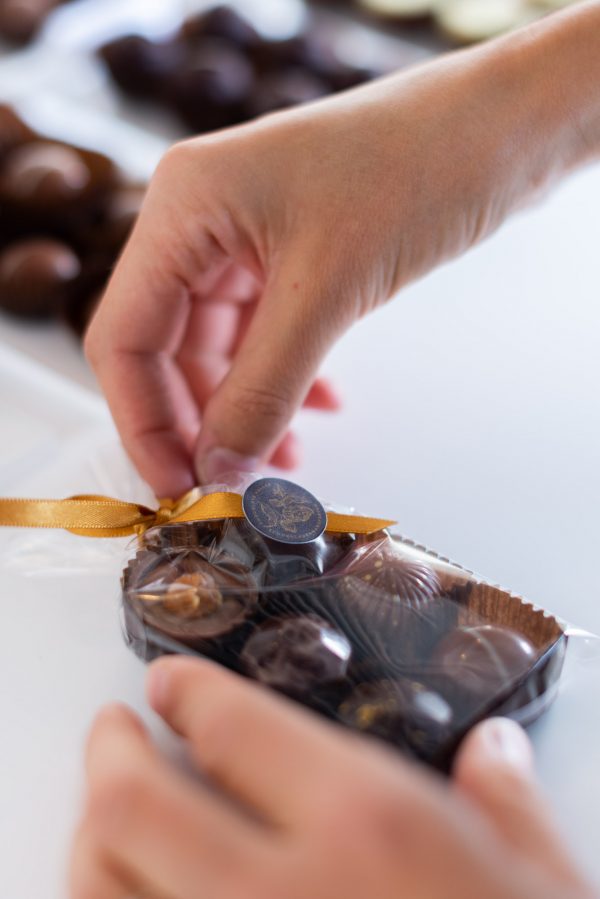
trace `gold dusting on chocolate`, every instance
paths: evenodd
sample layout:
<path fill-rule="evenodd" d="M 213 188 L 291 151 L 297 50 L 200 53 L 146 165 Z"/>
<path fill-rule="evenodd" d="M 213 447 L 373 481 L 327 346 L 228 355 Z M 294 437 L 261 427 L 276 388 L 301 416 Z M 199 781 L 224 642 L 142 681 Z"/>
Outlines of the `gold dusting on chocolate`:
<path fill-rule="evenodd" d="M 169 612 L 184 617 L 202 617 L 209 616 L 217 610 L 222 602 L 222 595 L 217 586 L 213 577 L 209 574 L 201 572 L 195 572 L 180 576 L 169 588 L 163 601 L 165 609 Z"/>

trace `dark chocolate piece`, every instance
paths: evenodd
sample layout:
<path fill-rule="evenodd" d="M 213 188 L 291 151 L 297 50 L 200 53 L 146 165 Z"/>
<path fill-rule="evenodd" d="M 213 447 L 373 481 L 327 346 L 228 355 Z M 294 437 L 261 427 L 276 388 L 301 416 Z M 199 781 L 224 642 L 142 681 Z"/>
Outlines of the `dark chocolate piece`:
<path fill-rule="evenodd" d="M 200 132 L 210 131 L 238 123 L 244 119 L 244 111 L 254 84 L 254 74 L 251 66 L 243 54 L 224 41 L 209 39 L 202 42 L 192 56 L 170 81 L 168 91 L 172 104 L 190 128 Z"/>
<path fill-rule="evenodd" d="M 99 222 L 91 235 L 91 241 L 99 248 L 106 251 L 119 252 L 127 241 L 139 214 L 146 192 L 146 185 L 126 184 L 118 187 L 107 197 Z"/>
<path fill-rule="evenodd" d="M 468 708 L 475 712 L 488 703 L 526 674 L 536 661 L 536 652 L 529 640 L 519 633 L 504 626 L 488 624 L 472 627 L 459 627 L 450 632 L 438 643 L 431 657 L 429 666 L 433 677 L 437 680 L 447 696 L 461 698 Z"/>
<path fill-rule="evenodd" d="M 253 678 L 271 687 L 294 696 L 306 694 L 317 687 L 345 678 L 352 650 L 348 639 L 326 621 L 315 616 L 298 616 L 267 623 L 258 629 L 247 641 L 242 651 L 240 660 L 245 671 Z"/>
<path fill-rule="evenodd" d="M 184 23 L 181 33 L 185 40 L 195 42 L 200 38 L 213 37 L 226 40 L 243 49 L 251 48 L 257 45 L 260 40 L 258 33 L 248 20 L 232 7 L 225 4 L 221 4 L 191 17 Z"/>
<path fill-rule="evenodd" d="M 168 556 L 156 555 L 157 563 L 148 565 L 148 550 L 142 550 L 139 558 L 130 563 L 125 602 L 133 602 L 147 625 L 184 644 L 201 648 L 204 643 L 226 637 L 244 623 L 255 607 L 257 600 L 256 583 L 248 570 L 236 560 L 222 553 L 198 549 Z"/>
<path fill-rule="evenodd" d="M 7 153 L 19 145 L 34 138 L 34 133 L 15 113 L 9 106 L 0 104 L 0 162 Z"/>
<path fill-rule="evenodd" d="M 0 4 L 0 35 L 13 43 L 21 45 L 29 42 L 35 35 L 40 28 L 49 12 L 58 5 L 61 0 L 3 0 Z"/>
<path fill-rule="evenodd" d="M 455 608 L 442 597 L 442 589 L 436 573 L 432 567 L 423 562 L 404 558 L 394 551 L 390 539 L 386 538 L 351 553 L 342 563 L 340 575 L 335 584 L 337 599 L 332 601 L 331 612 L 371 667 L 382 674 L 406 670 L 406 666 L 423 658 L 448 626 L 448 615 L 453 622 Z"/>
<path fill-rule="evenodd" d="M 80 274 L 81 268 L 80 260 L 68 246 L 57 241 L 45 239 L 32 239 L 12 244 L 5 249 L 0 256 L 0 307 L 16 315 L 34 318 L 43 318 L 55 315 L 66 300 L 73 285 Z"/>
<path fill-rule="evenodd" d="M 453 714 L 451 706 L 442 696 L 420 681 L 407 678 L 395 680 L 389 679 L 360 684 L 342 704 L 339 709 L 339 717 L 342 722 L 363 733 L 383 738 L 400 749 L 428 760 L 439 751 L 452 734 Z"/>
<path fill-rule="evenodd" d="M 4 197 L 14 203 L 24 206 L 40 207 L 59 206 L 64 203 L 70 203 L 84 195 L 90 186 L 91 173 L 83 158 L 76 150 L 62 144 L 43 141 L 34 141 L 13 150 L 4 162 L 1 175 L 1 190 Z"/>
<path fill-rule="evenodd" d="M 140 35 L 127 35 L 106 44 L 100 49 L 99 53 L 116 83 L 129 95 L 143 99 L 155 99 L 161 94 L 167 80 L 175 75 L 184 65 L 186 50 L 179 40 L 153 41 Z"/>
<path fill-rule="evenodd" d="M 325 82 L 308 71 L 300 68 L 289 69 L 274 73 L 267 73 L 258 80 L 247 107 L 247 112 L 250 117 L 254 117 L 313 101 L 329 93 L 329 89 Z"/>

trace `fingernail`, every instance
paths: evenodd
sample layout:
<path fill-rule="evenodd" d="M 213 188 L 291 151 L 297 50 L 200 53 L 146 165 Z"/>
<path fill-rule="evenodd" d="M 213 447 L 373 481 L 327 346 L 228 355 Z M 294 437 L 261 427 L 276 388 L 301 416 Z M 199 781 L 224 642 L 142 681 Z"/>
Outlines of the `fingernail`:
<path fill-rule="evenodd" d="M 478 735 L 483 749 L 490 760 L 510 766 L 528 774 L 532 772 L 534 766 L 532 746 L 523 729 L 514 721 L 504 718 L 495 718 L 482 723 L 478 728 Z"/>
<path fill-rule="evenodd" d="M 216 481 L 224 474 L 232 472 L 249 472 L 259 470 L 261 463 L 258 457 L 247 456 L 225 448 L 216 447 L 211 449 L 196 460 L 197 473 L 201 483 L 208 484 Z"/>

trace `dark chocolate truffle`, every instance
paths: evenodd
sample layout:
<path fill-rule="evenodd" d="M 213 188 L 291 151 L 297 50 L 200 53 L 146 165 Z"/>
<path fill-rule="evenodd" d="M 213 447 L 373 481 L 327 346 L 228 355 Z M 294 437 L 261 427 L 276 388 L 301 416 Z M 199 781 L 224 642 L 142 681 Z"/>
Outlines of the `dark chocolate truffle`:
<path fill-rule="evenodd" d="M 146 185 L 133 185 L 118 186 L 108 197 L 101 214 L 101 219 L 93 237 L 94 243 L 103 249 L 119 251 L 125 244 L 131 232 L 139 214 L 146 192 Z"/>
<path fill-rule="evenodd" d="M 0 4 L 0 35 L 17 44 L 24 44 L 31 40 L 39 29 L 50 11 L 59 4 L 60 0 L 3 0 Z"/>
<path fill-rule="evenodd" d="M 452 734 L 453 712 L 451 706 L 442 696 L 420 681 L 407 678 L 384 680 L 360 684 L 339 708 L 339 717 L 342 722 L 364 733 L 383 738 L 400 749 L 417 755 L 421 758 L 431 758 L 444 744 Z"/>
<path fill-rule="evenodd" d="M 9 200 L 23 206 L 44 207 L 61 204 L 79 199 L 88 189 L 91 179 L 91 173 L 82 156 L 74 149 L 58 143 L 42 141 L 36 141 L 24 145 L 12 151 L 6 159 L 2 168 L 1 187 L 3 195 Z"/>
<path fill-rule="evenodd" d="M 11 150 L 18 145 L 34 138 L 34 133 L 15 113 L 10 107 L 0 104 L 0 161 Z"/>
<path fill-rule="evenodd" d="M 258 81 L 248 103 L 247 110 L 249 116 L 254 117 L 313 101 L 329 93 L 328 87 L 321 79 L 307 71 L 298 68 L 263 75 Z"/>
<path fill-rule="evenodd" d="M 430 660 L 431 675 L 439 680 L 440 688 L 450 696 L 457 696 L 465 700 L 474 712 L 491 701 L 528 672 L 536 660 L 536 652 L 531 642 L 520 633 L 503 626 L 489 624 L 472 627 L 458 627 L 446 635 L 437 645 Z"/>
<path fill-rule="evenodd" d="M 79 259 L 67 245 L 57 241 L 45 239 L 32 239 L 15 243 L 6 248 L 0 256 L 0 306 L 13 314 L 26 317 L 42 318 L 51 316 L 57 313 L 69 294 L 70 289 L 80 274 L 81 268 Z"/>
<path fill-rule="evenodd" d="M 244 111 L 254 83 L 254 73 L 245 56 L 226 42 L 211 39 L 202 42 L 183 68 L 170 80 L 169 95 L 174 106 L 189 127 L 196 131 L 211 131 L 238 123 L 244 119 Z"/>
<path fill-rule="evenodd" d="M 229 5 L 221 4 L 188 19 L 182 29 L 182 36 L 189 41 L 196 41 L 200 38 L 213 37 L 224 39 L 243 49 L 255 46 L 260 40 L 257 32 L 247 19 Z"/>
<path fill-rule="evenodd" d="M 160 95 L 167 81 L 183 66 L 185 58 L 185 48 L 179 40 L 153 41 L 139 35 L 126 35 L 103 46 L 99 52 L 116 83 L 128 94 L 135 97 L 153 99 Z"/>
<path fill-rule="evenodd" d="M 352 652 L 350 643 L 345 636 L 334 628 L 326 621 L 315 616 L 297 616 L 267 623 L 258 629 L 247 641 L 242 651 L 240 660 L 245 671 L 253 678 L 271 687 L 292 695 L 302 695 L 320 686 L 345 677 Z"/>
<path fill-rule="evenodd" d="M 143 550 L 139 561 L 130 563 L 129 569 L 127 598 L 136 602 L 145 623 L 166 635 L 185 644 L 201 648 L 203 642 L 223 638 L 231 633 L 247 619 L 257 603 L 256 584 L 249 571 L 236 560 L 222 553 L 199 549 L 169 556 L 156 556 L 157 564 L 148 566 L 148 550 Z M 140 576 L 136 575 L 137 564 L 140 568 Z"/>

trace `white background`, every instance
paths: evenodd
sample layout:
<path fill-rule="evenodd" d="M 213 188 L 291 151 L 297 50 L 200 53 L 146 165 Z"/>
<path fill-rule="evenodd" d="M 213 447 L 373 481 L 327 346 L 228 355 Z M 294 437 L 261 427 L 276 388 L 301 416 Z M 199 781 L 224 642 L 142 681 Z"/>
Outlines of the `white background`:
<path fill-rule="evenodd" d="M 371 514 L 398 518 L 403 532 L 520 593 L 585 629 L 600 632 L 598 573 L 600 460 L 598 252 L 600 169 L 580 173 L 537 208 L 520 215 L 485 245 L 431 275 L 354 329 L 333 352 L 325 367 L 345 391 L 345 410 L 332 418 L 305 412 L 296 423 L 305 445 L 305 463 L 296 478 L 321 496 Z M 49 567 L 47 535 L 0 533 L 0 620 L 4 642 L 0 656 L 0 847 L 0 895 L 13 899 L 64 899 L 64 859 L 79 800 L 82 744 L 89 721 L 102 701 L 121 697 L 143 710 L 143 666 L 124 648 L 118 624 L 119 553 L 62 534 L 55 545 L 57 564 Z M 110 425 L 100 400 L 12 357 L 0 346 L 0 485 L 3 492 L 49 495 L 113 487 L 141 498 L 143 490 L 122 460 L 115 461 Z M 566 837 L 600 882 L 597 836 L 600 826 L 598 666 L 589 661 L 567 675 L 565 694 L 535 733 L 543 778 L 560 811 Z M 93 384 L 74 341 L 58 328 L 21 326 L 1 318 L 0 339 L 86 386 Z M 135 169 L 151 170 L 163 144 L 108 123 Z"/>

